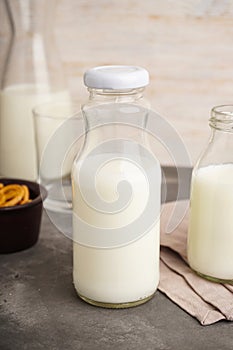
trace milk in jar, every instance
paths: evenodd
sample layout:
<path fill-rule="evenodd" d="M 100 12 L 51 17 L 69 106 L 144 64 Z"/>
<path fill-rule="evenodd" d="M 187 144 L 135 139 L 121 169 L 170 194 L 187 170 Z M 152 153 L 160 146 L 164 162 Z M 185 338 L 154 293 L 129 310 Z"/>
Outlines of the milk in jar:
<path fill-rule="evenodd" d="M 212 165 L 205 167 L 199 169 L 194 176 L 192 184 L 190 225 L 188 243 L 188 257 L 191 267 L 196 271 L 200 272 L 205 275 L 222 279 L 229 280 L 233 279 L 233 221 L 232 217 L 233 207 L 233 164 L 225 164 L 221 165 Z"/>
<path fill-rule="evenodd" d="M 158 285 L 159 279 L 159 242 L 160 232 L 159 217 L 152 228 L 138 239 L 123 246 L 105 249 L 85 246 L 76 242 L 75 234 L 80 229 L 75 215 L 73 221 L 74 239 L 73 249 L 74 253 L 74 283 L 79 294 L 85 298 L 96 301 L 112 304 L 125 304 L 149 297 L 153 294 Z M 102 228 L 104 230 L 108 228 L 115 228 L 128 225 L 139 216 L 140 216 L 144 209 L 149 195 L 149 187 L 144 175 L 135 165 L 128 161 L 124 160 L 114 160 L 104 167 L 101 174 L 96 178 L 96 190 L 104 200 L 111 202 L 116 200 L 118 196 L 116 189 L 118 183 L 123 180 L 127 180 L 131 184 L 133 192 L 133 197 L 127 208 L 120 212 L 115 214 L 101 213 L 97 212 L 88 205 L 82 197 L 81 190 L 77 181 L 79 175 L 73 171 L 73 186 L 74 190 L 73 197 L 73 210 L 83 220 L 94 226 Z M 158 192 L 157 208 L 153 212 L 158 213 L 160 209 L 160 193 Z M 161 180 L 159 174 L 156 180 L 159 189 Z M 87 167 L 86 172 L 87 187 L 88 186 L 89 174 Z"/>
<path fill-rule="evenodd" d="M 192 178 L 190 206 L 190 214 L 187 245 L 187 249 L 188 261 L 191 268 L 203 277 L 218 282 L 233 283 L 233 176 L 233 104 L 214 107 L 211 112 L 210 124 L 212 132 L 210 140 L 207 147 L 194 168 Z"/>

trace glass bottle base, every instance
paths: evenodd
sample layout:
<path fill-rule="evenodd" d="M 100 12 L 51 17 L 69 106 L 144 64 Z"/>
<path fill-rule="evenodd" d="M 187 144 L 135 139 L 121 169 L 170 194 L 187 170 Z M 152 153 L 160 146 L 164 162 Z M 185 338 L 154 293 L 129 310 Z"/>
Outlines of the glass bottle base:
<path fill-rule="evenodd" d="M 129 308 L 133 307 L 138 306 L 145 303 L 150 300 L 154 296 L 155 292 L 153 294 L 147 297 L 136 301 L 120 303 L 107 303 L 93 300 L 86 297 L 77 293 L 80 298 L 86 302 L 94 306 L 106 308 L 118 309 Z"/>
<path fill-rule="evenodd" d="M 193 269 L 192 269 L 196 274 L 203 278 L 208 280 L 212 282 L 218 283 L 227 284 L 233 285 L 233 279 L 223 279 L 207 275 L 197 271 Z"/>

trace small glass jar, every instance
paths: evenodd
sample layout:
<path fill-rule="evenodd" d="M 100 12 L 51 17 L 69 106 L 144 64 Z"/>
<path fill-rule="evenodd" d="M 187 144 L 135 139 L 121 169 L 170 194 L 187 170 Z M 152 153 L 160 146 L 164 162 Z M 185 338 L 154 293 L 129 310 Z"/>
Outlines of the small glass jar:
<path fill-rule="evenodd" d="M 127 66 L 107 66 L 94 68 L 85 73 L 84 82 L 90 93 L 89 101 L 82 109 L 86 127 L 86 132 L 84 146 L 81 153 L 74 163 L 72 173 L 73 201 L 73 276 L 75 289 L 80 297 L 87 302 L 99 306 L 113 308 L 121 308 L 130 307 L 144 303 L 153 296 L 157 288 L 159 280 L 159 230 L 161 171 L 159 162 L 151 154 L 147 146 L 145 131 L 148 113 L 148 109 L 143 97 L 144 88 L 149 82 L 148 72 L 143 68 Z"/>
<path fill-rule="evenodd" d="M 210 124 L 212 131 L 211 137 L 208 146 L 194 168 L 192 178 L 191 197 L 190 218 L 188 236 L 188 260 L 191 268 L 200 275 L 208 279 L 218 282 L 229 283 L 233 283 L 233 222 L 232 218 L 233 212 L 233 114 L 233 105 L 221 105 L 213 108 L 211 112 Z"/>

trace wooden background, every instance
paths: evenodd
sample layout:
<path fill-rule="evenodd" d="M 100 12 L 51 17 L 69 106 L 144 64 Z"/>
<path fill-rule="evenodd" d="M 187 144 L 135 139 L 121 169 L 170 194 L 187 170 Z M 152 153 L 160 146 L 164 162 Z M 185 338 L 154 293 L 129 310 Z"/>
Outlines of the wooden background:
<path fill-rule="evenodd" d="M 151 83 L 147 90 L 147 96 L 150 100 L 153 108 L 169 120 L 181 136 L 194 162 L 207 142 L 209 134 L 208 119 L 211 107 L 220 104 L 233 103 L 233 0 L 143 0 L 58 0 L 56 14 L 55 29 L 56 41 L 64 67 L 68 77 L 69 87 L 73 96 L 82 102 L 87 96 L 82 83 L 82 76 L 85 70 L 93 66 L 105 64 L 123 64 L 142 65 L 150 71 Z M 0 24 L 0 44 L 4 42 L 5 33 Z M 165 157 L 163 163 L 170 163 L 169 159 Z"/>

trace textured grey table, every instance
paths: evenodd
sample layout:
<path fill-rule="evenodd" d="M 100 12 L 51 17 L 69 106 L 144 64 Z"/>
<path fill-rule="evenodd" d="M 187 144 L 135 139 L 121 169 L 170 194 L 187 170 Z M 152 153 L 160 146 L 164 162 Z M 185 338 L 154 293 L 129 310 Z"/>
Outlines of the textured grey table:
<path fill-rule="evenodd" d="M 0 350 L 43 349 L 50 350 L 82 349 L 87 350 L 123 349 L 150 350 L 163 349 L 228 350 L 233 349 L 233 323 L 221 322 L 211 326 L 203 327 L 193 318 L 186 313 L 158 291 L 152 300 L 145 304 L 136 308 L 121 310 L 115 310 L 96 308 L 85 303 L 77 297 L 72 284 L 72 248 L 70 240 L 65 237 L 55 229 L 49 221 L 48 217 L 44 214 L 40 239 L 37 245 L 28 250 L 13 254 L 0 256 Z M 169 191 L 168 200 L 173 200 L 176 191 L 175 169 L 165 169 Z M 190 171 L 184 169 L 183 175 L 185 180 L 183 184 L 184 196 L 188 196 Z"/>

